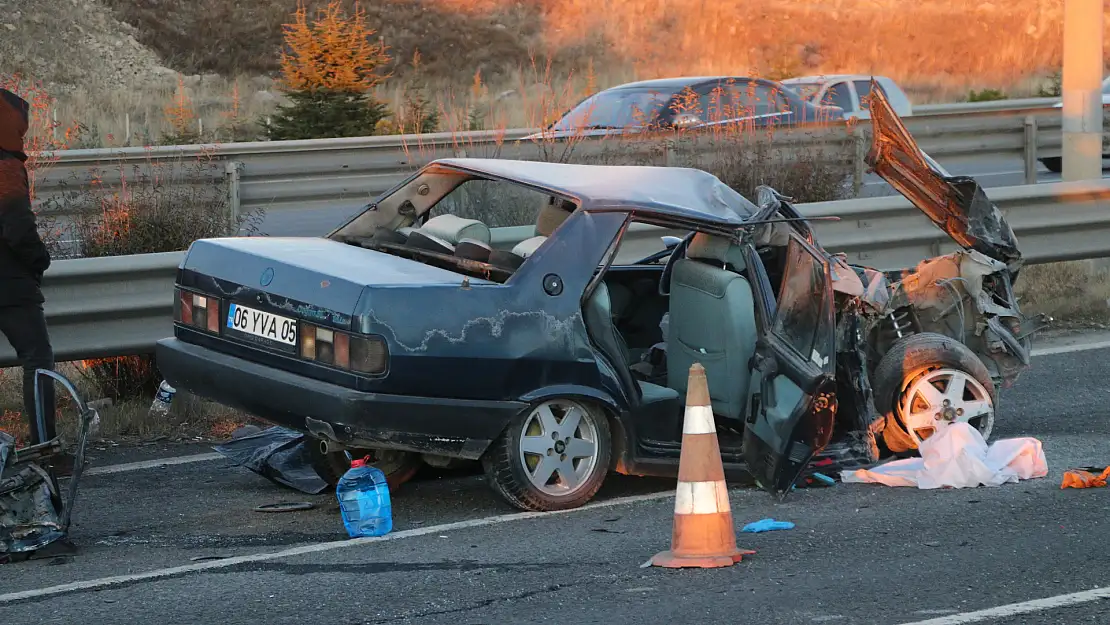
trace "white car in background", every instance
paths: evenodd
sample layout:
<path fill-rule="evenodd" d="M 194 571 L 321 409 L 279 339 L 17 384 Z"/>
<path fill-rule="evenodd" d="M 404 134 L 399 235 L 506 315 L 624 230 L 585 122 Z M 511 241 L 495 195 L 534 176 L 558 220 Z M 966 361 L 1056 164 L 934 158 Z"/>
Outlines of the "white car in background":
<path fill-rule="evenodd" d="M 788 79 L 781 81 L 783 85 L 795 91 L 804 99 L 818 105 L 839 107 L 844 110 L 845 118 L 870 119 L 868 102 L 872 77 L 882 90 L 891 106 L 898 116 L 903 118 L 913 115 L 912 106 L 905 92 L 889 77 L 858 74 L 840 74 L 838 75 L 815 75 Z"/>

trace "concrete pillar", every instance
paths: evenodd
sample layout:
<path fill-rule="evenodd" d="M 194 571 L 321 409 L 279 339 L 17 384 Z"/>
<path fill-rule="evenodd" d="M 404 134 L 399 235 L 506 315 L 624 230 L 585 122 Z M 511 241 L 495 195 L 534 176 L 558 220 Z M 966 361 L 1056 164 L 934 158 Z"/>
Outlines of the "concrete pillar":
<path fill-rule="evenodd" d="M 1063 171 L 1064 181 L 1099 179 L 1102 175 L 1102 125 L 1103 115 L 1100 90 L 1103 77 L 1103 46 L 1104 0 L 1065 0 L 1064 49 L 1064 63 L 1062 87 L 1063 103 Z"/>

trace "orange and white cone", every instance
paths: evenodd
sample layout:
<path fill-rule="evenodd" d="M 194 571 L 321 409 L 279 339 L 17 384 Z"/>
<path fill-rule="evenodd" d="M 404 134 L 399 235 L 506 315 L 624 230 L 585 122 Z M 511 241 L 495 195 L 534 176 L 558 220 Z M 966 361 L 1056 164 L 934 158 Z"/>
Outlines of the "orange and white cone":
<path fill-rule="evenodd" d="M 704 368 L 698 363 L 694 363 L 690 370 L 685 412 L 678 482 L 676 494 L 671 550 L 659 553 L 650 560 L 652 566 L 671 568 L 714 568 L 731 566 L 756 551 L 738 549 L 728 494 Z"/>

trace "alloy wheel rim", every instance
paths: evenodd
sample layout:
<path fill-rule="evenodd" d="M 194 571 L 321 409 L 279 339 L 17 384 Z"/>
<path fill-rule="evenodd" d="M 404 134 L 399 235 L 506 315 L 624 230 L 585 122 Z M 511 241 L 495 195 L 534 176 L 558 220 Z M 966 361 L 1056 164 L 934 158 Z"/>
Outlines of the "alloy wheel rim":
<path fill-rule="evenodd" d="M 518 450 L 521 465 L 531 484 L 545 494 L 553 496 L 568 496 L 583 488 L 596 468 L 598 452 L 598 429 L 588 411 L 578 403 L 568 400 L 557 399 L 544 402 L 532 410 L 525 421 L 519 441 Z"/>

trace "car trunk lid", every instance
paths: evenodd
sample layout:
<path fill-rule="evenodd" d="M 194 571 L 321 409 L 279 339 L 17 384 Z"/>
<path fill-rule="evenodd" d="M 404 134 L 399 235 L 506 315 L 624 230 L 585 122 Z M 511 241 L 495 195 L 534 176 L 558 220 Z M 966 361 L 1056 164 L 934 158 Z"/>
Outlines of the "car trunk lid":
<path fill-rule="evenodd" d="M 182 286 L 191 287 L 233 303 L 239 302 L 247 306 L 260 305 L 274 312 L 317 323 L 350 329 L 357 305 L 369 288 L 461 283 L 463 275 L 401 257 L 321 238 L 241 237 L 199 240 L 192 245 L 182 269 Z M 472 284 L 483 281 L 471 279 Z"/>
<path fill-rule="evenodd" d="M 870 105 L 874 140 L 865 161 L 871 168 L 965 249 L 975 250 L 989 257 L 1015 268 L 1020 265 L 1021 257 L 1015 234 L 995 204 L 991 202 L 976 180 L 965 176 L 952 176 L 921 150 L 892 108 L 884 93 L 873 80 Z"/>

